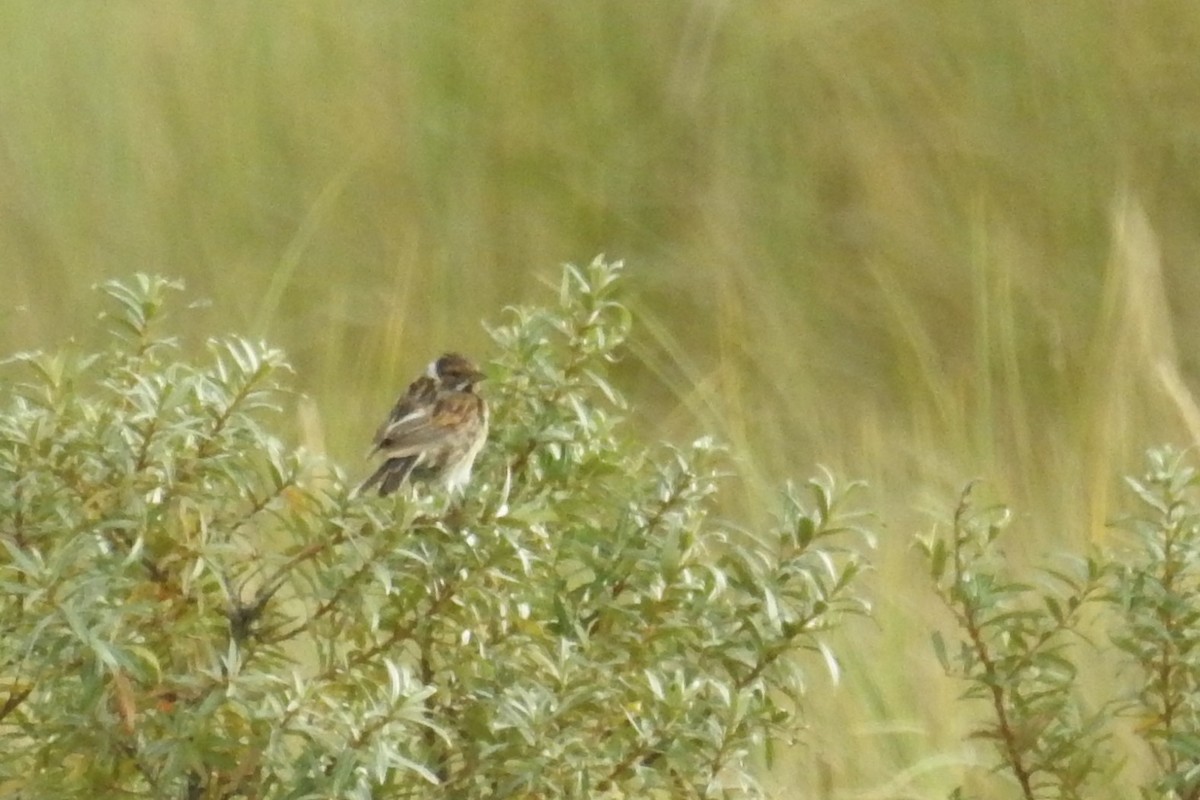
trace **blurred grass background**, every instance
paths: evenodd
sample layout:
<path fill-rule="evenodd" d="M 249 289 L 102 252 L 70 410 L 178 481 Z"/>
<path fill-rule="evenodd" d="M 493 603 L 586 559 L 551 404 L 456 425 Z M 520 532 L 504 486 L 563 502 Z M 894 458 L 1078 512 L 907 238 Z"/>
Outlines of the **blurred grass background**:
<path fill-rule="evenodd" d="M 983 746 L 962 741 L 972 709 L 938 670 L 927 645 L 930 625 L 943 625 L 909 543 L 978 475 L 1019 513 L 1011 547 L 1016 562 L 1103 539 L 1121 500 L 1120 473 L 1137 470 L 1145 446 L 1194 440 L 1200 284 L 1200 8 L 1187 0 L 1019 2 L 1004 0 L 818 0 L 564 3 L 437 0 L 291 3 L 67 2 L 0 5 L 0 353 L 94 336 L 94 282 L 146 270 L 181 277 L 211 304 L 175 320 L 193 343 L 228 331 L 261 335 L 288 349 L 320 425 L 296 431 L 353 471 L 378 420 L 400 388 L 433 354 L 450 347 L 488 357 L 481 320 L 497 320 L 504 304 L 540 300 L 560 261 L 586 262 L 599 252 L 627 260 L 639 321 L 634 356 L 620 370 L 646 436 L 682 440 L 710 431 L 731 442 L 745 472 L 730 511 L 760 520 L 774 486 L 826 463 L 842 475 L 867 479 L 885 525 L 874 583 L 878 620 L 846 631 L 844 683 L 834 690 L 817 674 L 807 745 L 784 757 L 776 772 L 783 797 L 937 797 L 965 779 L 987 796 Z"/>

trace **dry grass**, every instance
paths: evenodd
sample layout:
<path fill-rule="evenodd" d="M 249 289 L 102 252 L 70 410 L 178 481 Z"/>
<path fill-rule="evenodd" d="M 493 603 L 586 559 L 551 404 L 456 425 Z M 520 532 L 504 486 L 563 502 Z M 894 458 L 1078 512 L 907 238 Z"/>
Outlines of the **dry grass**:
<path fill-rule="evenodd" d="M 298 430 L 350 466 L 404 377 L 448 345 L 487 355 L 480 321 L 537 292 L 537 277 L 601 251 L 629 261 L 641 322 L 635 357 L 623 367 L 647 434 L 680 438 L 713 431 L 732 443 L 745 468 L 744 512 L 760 514 L 774 484 L 823 464 L 870 481 L 887 525 L 877 571 L 878 624 L 853 629 L 844 687 L 816 693 L 810 747 L 782 769 L 797 797 L 922 797 L 945 793 L 979 756 L 961 742 L 964 709 L 926 651 L 927 626 L 940 623 L 907 544 L 976 475 L 1018 508 L 1027 554 L 1102 540 L 1119 495 L 1118 474 L 1136 468 L 1145 445 L 1200 436 L 1194 397 L 1200 202 L 1200 10 L 1185 0 L 1145 3 L 771 2 L 484 4 L 439 2 L 262 4 L 131 3 L 11 4 L 0 9 L 0 238 L 0 342 L 5 352 L 89 334 L 90 283 L 141 269 L 180 275 L 213 303 L 185 322 L 198 338 L 220 331 L 260 332 L 289 349 L 311 406 Z"/>

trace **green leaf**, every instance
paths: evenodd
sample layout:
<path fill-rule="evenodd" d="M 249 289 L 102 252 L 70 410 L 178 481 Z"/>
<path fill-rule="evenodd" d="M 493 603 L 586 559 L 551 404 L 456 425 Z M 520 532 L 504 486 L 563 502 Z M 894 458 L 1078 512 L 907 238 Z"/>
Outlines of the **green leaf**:
<path fill-rule="evenodd" d="M 948 675 L 952 672 L 944 638 L 940 632 L 934 631 L 931 635 L 931 642 L 937 659 L 942 668 Z"/>

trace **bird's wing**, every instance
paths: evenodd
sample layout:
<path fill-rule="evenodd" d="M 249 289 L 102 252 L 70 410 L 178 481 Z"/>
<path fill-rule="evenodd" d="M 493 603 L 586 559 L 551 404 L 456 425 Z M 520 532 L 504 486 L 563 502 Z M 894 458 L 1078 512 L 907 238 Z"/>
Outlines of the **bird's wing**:
<path fill-rule="evenodd" d="M 400 396 L 387 418 L 376 432 L 372 452 L 376 452 L 384 446 L 384 441 L 393 427 L 413 417 L 428 414 L 437 401 L 437 383 L 433 379 L 423 376 L 413 382 L 404 394 Z"/>
<path fill-rule="evenodd" d="M 479 413 L 480 398 L 468 392 L 454 392 L 441 395 L 433 404 L 412 409 L 407 415 L 392 418 L 377 435 L 376 451 L 386 452 L 390 456 L 404 456 L 422 451 L 471 424 L 471 418 Z"/>

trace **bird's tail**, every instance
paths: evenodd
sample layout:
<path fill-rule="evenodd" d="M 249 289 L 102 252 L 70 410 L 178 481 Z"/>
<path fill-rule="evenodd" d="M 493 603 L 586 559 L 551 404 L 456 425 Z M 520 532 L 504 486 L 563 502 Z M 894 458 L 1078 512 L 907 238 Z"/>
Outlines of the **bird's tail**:
<path fill-rule="evenodd" d="M 418 460 L 416 455 L 388 458 L 380 465 L 378 469 L 359 486 L 356 494 L 361 494 L 378 485 L 378 492 L 381 497 L 389 495 L 397 490 L 409 476 Z"/>

